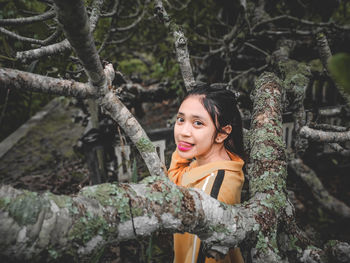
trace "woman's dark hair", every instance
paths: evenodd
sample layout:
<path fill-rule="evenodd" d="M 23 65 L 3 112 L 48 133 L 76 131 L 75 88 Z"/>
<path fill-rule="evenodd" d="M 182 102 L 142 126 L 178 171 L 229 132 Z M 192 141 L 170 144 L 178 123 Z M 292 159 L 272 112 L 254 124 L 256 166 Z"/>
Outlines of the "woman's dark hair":
<path fill-rule="evenodd" d="M 244 161 L 246 158 L 243 143 L 243 134 L 242 121 L 240 113 L 237 107 L 237 103 L 235 98 L 235 94 L 231 90 L 226 90 L 223 85 L 214 85 L 216 84 L 209 85 L 205 83 L 197 82 L 193 89 L 188 93 L 184 100 L 189 97 L 195 95 L 201 96 L 201 101 L 203 105 L 211 117 L 213 121 L 216 128 L 217 133 L 223 132 L 222 127 L 228 125 L 232 125 L 232 131 L 225 140 L 224 143 L 225 148 L 241 157 Z"/>

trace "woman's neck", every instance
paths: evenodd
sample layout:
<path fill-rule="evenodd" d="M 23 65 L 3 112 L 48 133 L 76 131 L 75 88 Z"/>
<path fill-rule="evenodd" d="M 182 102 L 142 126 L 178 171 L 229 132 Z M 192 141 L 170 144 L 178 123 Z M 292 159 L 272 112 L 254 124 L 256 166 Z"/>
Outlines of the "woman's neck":
<path fill-rule="evenodd" d="M 231 160 L 223 144 L 221 144 L 219 145 L 213 146 L 211 150 L 205 155 L 201 156 L 196 156 L 196 158 L 198 166 L 200 166 L 213 162 L 220 161 Z"/>

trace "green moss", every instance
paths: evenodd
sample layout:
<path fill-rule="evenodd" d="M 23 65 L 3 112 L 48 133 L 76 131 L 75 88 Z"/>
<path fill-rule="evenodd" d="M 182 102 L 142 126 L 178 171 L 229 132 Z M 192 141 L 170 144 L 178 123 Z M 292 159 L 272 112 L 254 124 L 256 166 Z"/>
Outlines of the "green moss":
<path fill-rule="evenodd" d="M 69 208 L 69 210 L 72 206 L 73 199 L 71 197 L 63 195 L 55 195 L 49 192 L 44 194 L 50 199 L 54 201 L 59 208 Z"/>
<path fill-rule="evenodd" d="M 251 193 L 262 192 L 270 190 L 277 191 L 281 192 L 286 187 L 285 174 L 286 173 L 285 168 L 281 168 L 280 171 L 272 171 L 274 172 L 265 171 L 263 175 L 260 176 L 255 178 L 251 178 L 250 187 L 250 191 Z"/>
<path fill-rule="evenodd" d="M 322 63 L 320 59 L 313 59 L 315 60 L 311 60 L 309 63 L 310 69 L 312 71 L 319 72 L 319 73 L 323 72 L 323 67 Z"/>
<path fill-rule="evenodd" d="M 106 233 L 109 233 L 109 228 L 110 228 L 108 223 L 103 217 L 99 216 L 93 216 L 91 213 L 87 212 L 84 217 L 82 217 L 77 221 L 74 223 L 72 228 L 69 232 L 68 234 L 68 238 L 69 240 L 73 240 L 82 244 L 85 244 L 94 237 L 98 235 L 102 236 L 103 238 Z"/>
<path fill-rule="evenodd" d="M 44 199 L 39 196 L 36 192 L 23 191 L 23 194 L 18 196 L 9 204 L 8 209 L 10 216 L 20 225 L 35 224 L 38 218 L 38 216 L 41 211 L 49 206 L 48 202 Z"/>
<path fill-rule="evenodd" d="M 142 137 L 136 144 L 136 146 L 139 150 L 141 152 L 154 152 L 155 150 L 155 148 L 153 144 L 149 139 Z"/>
<path fill-rule="evenodd" d="M 265 253 L 267 252 L 268 246 L 268 240 L 265 239 L 265 237 L 261 231 L 259 231 L 257 238 L 256 249 L 257 249 L 262 252 Z"/>
<path fill-rule="evenodd" d="M 126 190 L 121 187 L 119 187 L 115 184 L 111 184 L 105 183 L 107 184 L 102 184 L 84 188 L 80 193 L 82 195 L 86 197 L 96 199 L 101 205 L 106 206 L 112 206 L 117 209 L 119 218 L 121 222 L 123 222 L 131 219 L 129 200 L 130 200 Z"/>
<path fill-rule="evenodd" d="M 276 214 L 278 214 L 280 209 L 281 210 L 284 209 L 287 201 L 286 197 L 287 196 L 283 193 L 278 192 L 270 195 L 268 194 L 266 199 L 262 200 L 261 203 L 263 205 L 276 211 Z"/>
<path fill-rule="evenodd" d="M 58 250 L 57 252 L 55 249 L 48 249 L 49 256 L 53 259 L 56 260 L 59 256 Z"/>
<path fill-rule="evenodd" d="M 209 226 L 210 231 L 218 233 L 227 233 L 228 235 L 228 231 L 229 232 L 225 226 L 226 225 L 220 224 L 213 226 Z"/>
<path fill-rule="evenodd" d="M 6 209 L 10 203 L 11 201 L 11 199 L 7 197 L 3 197 L 5 198 L 0 198 L 0 209 Z"/>
<path fill-rule="evenodd" d="M 280 62 L 278 65 L 282 75 L 284 77 L 284 81 L 283 82 L 286 89 L 293 89 L 293 92 L 304 94 L 305 90 L 303 89 L 307 86 L 311 76 L 311 73 L 308 66 L 306 64 L 291 60 L 289 60 L 285 62 Z"/>
<path fill-rule="evenodd" d="M 298 240 L 299 241 L 297 237 L 293 236 L 292 235 L 290 241 L 289 246 L 290 248 L 297 251 L 299 253 L 301 253 L 302 252 L 302 248 L 297 245 Z"/>

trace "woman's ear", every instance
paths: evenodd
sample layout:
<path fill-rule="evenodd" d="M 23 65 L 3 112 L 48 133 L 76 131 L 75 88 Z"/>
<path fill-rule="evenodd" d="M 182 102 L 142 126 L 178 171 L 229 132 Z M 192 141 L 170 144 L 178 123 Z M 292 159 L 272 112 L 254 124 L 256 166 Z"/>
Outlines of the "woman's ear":
<path fill-rule="evenodd" d="M 227 125 L 221 128 L 221 132 L 218 133 L 215 139 L 215 142 L 218 143 L 222 143 L 232 131 L 232 127 L 231 125 Z"/>

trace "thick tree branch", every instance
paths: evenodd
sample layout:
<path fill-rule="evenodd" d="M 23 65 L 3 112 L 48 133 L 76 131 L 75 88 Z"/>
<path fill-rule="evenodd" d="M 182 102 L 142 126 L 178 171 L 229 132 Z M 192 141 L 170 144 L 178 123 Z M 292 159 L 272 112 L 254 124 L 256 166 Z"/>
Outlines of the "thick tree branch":
<path fill-rule="evenodd" d="M 296 61 L 283 59 L 284 60 L 279 61 L 278 66 L 280 72 L 284 79 L 285 94 L 284 95 L 284 107 L 289 110 L 293 112 L 294 125 L 293 136 L 293 142 L 294 149 L 297 155 L 302 155 L 305 151 L 308 146 L 308 141 L 300 136 L 300 130 L 306 123 L 306 115 L 304 105 L 305 93 L 309 83 L 311 75 L 309 68 L 303 64 Z M 286 46 L 282 46 L 281 49 L 286 51 L 279 52 L 280 56 L 285 53 L 289 54 L 293 45 L 290 43 Z M 274 56 L 275 54 L 278 52 L 274 52 Z"/>
<path fill-rule="evenodd" d="M 86 99 L 91 98 L 98 99 L 100 95 L 90 84 L 78 82 L 71 80 L 59 79 L 13 69 L 5 68 L 0 68 L 0 85 L 4 88 L 38 92 L 55 95 L 74 97 L 82 99 Z M 136 83 L 128 83 L 121 86 L 115 91 L 121 101 L 128 103 L 136 101 L 140 103 L 143 102 L 160 102 L 166 99 L 172 98 L 175 95 L 173 90 L 167 91 L 163 84 L 157 84 L 146 87 Z"/>
<path fill-rule="evenodd" d="M 96 87 L 102 90 L 106 88 L 106 81 L 102 65 L 99 58 L 90 29 L 90 24 L 83 1 L 74 1 L 66 0 L 60 1 L 56 0 L 55 5 L 57 14 L 57 18 L 62 27 L 65 34 L 68 40 L 74 49 L 82 63 L 92 84 Z"/>
<path fill-rule="evenodd" d="M 318 178 L 314 171 L 306 165 L 305 165 L 301 159 L 295 159 L 289 162 L 290 166 L 295 172 L 310 188 L 314 196 L 317 200 L 320 205 L 329 211 L 338 215 L 345 218 L 350 218 L 350 208 L 343 202 L 337 199 L 328 193 L 328 192 L 324 187 L 322 183 Z"/>
<path fill-rule="evenodd" d="M 71 96 L 82 99 L 89 98 L 98 98 L 98 94 L 94 88 L 90 85 L 82 83 L 69 80 L 58 79 L 54 78 L 26 72 L 17 70 L 4 68 L 0 68 L 0 86 L 11 89 L 25 90 L 39 92 L 56 95 Z"/>
<path fill-rule="evenodd" d="M 273 245 L 278 243 L 276 236 L 279 221 L 283 214 L 290 216 L 293 214 L 293 209 L 285 193 L 286 181 L 286 159 L 283 140 L 282 139 L 281 100 L 282 88 L 279 81 L 274 74 L 268 73 L 263 73 L 256 82 L 256 91 L 252 94 L 254 111 L 252 116 L 251 129 L 252 129 L 250 141 L 250 161 L 251 165 L 248 173 L 250 177 L 249 191 L 252 196 L 258 196 L 262 194 L 267 194 L 266 198 L 262 199 L 259 203 L 274 202 L 271 200 L 280 200 L 281 207 L 275 203 L 269 210 L 268 205 L 264 208 L 265 212 L 255 216 L 256 220 L 261 223 L 262 231 L 258 233 L 257 250 L 253 249 L 251 252 L 255 262 L 281 262 L 281 260 L 278 247 Z M 270 219 L 265 218 L 270 214 Z"/>
<path fill-rule="evenodd" d="M 142 156 L 149 170 L 152 175 L 164 175 L 164 171 L 161 163 L 155 148 L 138 122 L 130 112 L 116 96 L 113 92 L 108 92 L 109 90 L 107 86 L 114 74 L 107 79 L 101 63 L 92 37 L 88 20 L 83 1 L 76 1 L 72 6 L 70 0 L 60 1 L 56 1 L 57 6 L 58 20 L 62 25 L 65 33 L 73 48 L 74 48 L 86 71 L 90 81 L 101 95 L 99 103 L 124 130 L 138 149 Z M 111 73 L 112 69 L 110 69 L 111 65 L 109 65 L 106 72 Z M 74 21 L 78 21 L 72 27 L 71 25 Z"/>

